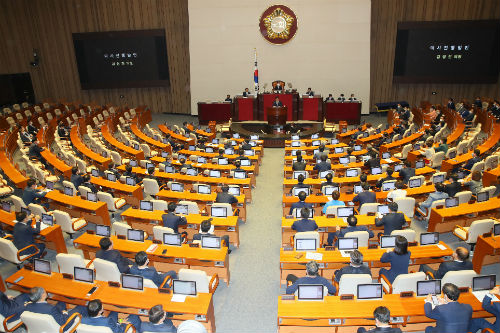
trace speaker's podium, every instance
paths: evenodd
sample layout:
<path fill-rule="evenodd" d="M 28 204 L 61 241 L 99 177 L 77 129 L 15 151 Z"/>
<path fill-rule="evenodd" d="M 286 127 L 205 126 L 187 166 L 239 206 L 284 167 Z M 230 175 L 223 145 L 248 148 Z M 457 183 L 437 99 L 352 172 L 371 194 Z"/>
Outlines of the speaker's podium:
<path fill-rule="evenodd" d="M 285 107 L 268 107 L 266 111 L 268 124 L 269 126 L 273 126 L 277 127 L 281 126 L 285 126 L 287 118 L 288 109 L 285 105 Z"/>

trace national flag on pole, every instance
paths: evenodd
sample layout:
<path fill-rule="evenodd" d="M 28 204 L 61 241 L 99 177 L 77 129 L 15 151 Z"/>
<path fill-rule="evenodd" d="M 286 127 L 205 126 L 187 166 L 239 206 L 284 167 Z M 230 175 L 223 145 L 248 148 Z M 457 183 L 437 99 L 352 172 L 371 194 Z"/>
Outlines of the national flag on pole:
<path fill-rule="evenodd" d="M 259 92 L 259 84 L 258 75 L 257 58 L 257 53 L 255 48 L 254 50 L 254 86 L 255 94 L 258 94 Z"/>

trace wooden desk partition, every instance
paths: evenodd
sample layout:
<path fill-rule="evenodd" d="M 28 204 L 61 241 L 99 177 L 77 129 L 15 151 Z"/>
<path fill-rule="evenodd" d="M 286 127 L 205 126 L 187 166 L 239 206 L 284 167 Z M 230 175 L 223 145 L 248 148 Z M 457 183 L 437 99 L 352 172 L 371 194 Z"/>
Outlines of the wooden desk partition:
<path fill-rule="evenodd" d="M 130 205 L 137 207 L 139 206 L 141 200 L 143 200 L 143 191 L 140 185 L 131 186 L 117 181 L 116 182 L 110 181 L 101 177 L 91 177 L 90 182 L 95 185 L 99 186 L 105 189 L 106 192 L 111 192 L 114 197 L 118 197 L 123 199 Z"/>
<path fill-rule="evenodd" d="M 83 142 L 80 137 L 79 130 L 79 126 L 72 126 L 70 133 L 70 138 L 72 143 L 75 148 L 89 160 L 91 161 L 93 165 L 100 169 L 102 171 L 108 169 L 108 166 L 112 159 L 108 157 L 106 158 L 96 153 L 87 147 Z"/>
<path fill-rule="evenodd" d="M 141 160 L 144 159 L 144 152 L 141 150 L 137 150 L 131 147 L 127 146 L 123 143 L 117 140 L 112 134 L 107 124 L 106 124 L 101 127 L 101 129 L 102 137 L 111 145 L 117 150 L 118 150 L 127 155 L 132 157 L 137 160 Z"/>
<path fill-rule="evenodd" d="M 479 236 L 476 244 L 473 259 L 472 258 L 473 267 L 477 274 L 481 274 L 481 270 L 484 265 L 498 264 L 500 260 L 500 236 L 491 236 L 487 237 L 483 236 Z"/>

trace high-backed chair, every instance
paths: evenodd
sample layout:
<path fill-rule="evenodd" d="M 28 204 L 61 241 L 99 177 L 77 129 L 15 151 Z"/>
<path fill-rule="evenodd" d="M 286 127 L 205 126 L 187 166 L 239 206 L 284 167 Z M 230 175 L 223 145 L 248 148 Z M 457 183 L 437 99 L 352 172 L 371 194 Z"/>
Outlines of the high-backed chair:
<path fill-rule="evenodd" d="M 414 273 L 404 274 L 399 274 L 395 279 L 392 284 L 387 279 L 382 273 L 379 277 L 379 280 L 383 287 L 385 294 L 399 294 L 402 292 L 406 292 L 411 291 L 415 293 L 417 292 L 417 281 L 424 281 L 426 278 L 426 274 L 423 272 L 418 272 Z"/>
<path fill-rule="evenodd" d="M 80 193 L 82 197 L 86 199 L 87 198 L 87 194 L 93 191 L 89 188 L 85 186 L 81 185 L 78 188 L 78 190 Z"/>
<path fill-rule="evenodd" d="M 302 239 L 315 239 L 316 241 L 317 248 L 320 248 L 321 246 L 320 240 L 320 236 L 319 232 L 315 231 L 309 231 L 307 232 L 299 232 L 295 233 L 293 237 L 294 249 L 296 249 L 297 240 Z"/>
<path fill-rule="evenodd" d="M 472 283 L 473 277 L 477 276 L 477 273 L 473 270 L 462 270 L 460 271 L 450 271 L 446 273 L 443 277 L 441 281 L 442 286 L 443 285 L 447 283 L 452 283 L 456 285 L 458 287 L 472 287 Z"/>
<path fill-rule="evenodd" d="M 12 194 L 9 198 L 12 202 L 13 203 L 15 212 L 20 212 L 22 208 L 27 208 L 27 207 L 22 199 L 17 196 L 13 195 Z"/>
<path fill-rule="evenodd" d="M 471 246 L 471 250 L 473 250 L 477 241 L 477 238 L 485 233 L 491 232 L 493 228 L 494 224 L 494 220 L 490 219 L 483 219 L 481 220 L 477 220 L 471 223 L 470 227 L 464 227 L 457 225 L 453 231 L 454 235 Z"/>
<path fill-rule="evenodd" d="M 114 222 L 113 225 L 113 230 L 115 234 L 115 235 L 127 236 L 127 231 L 128 229 L 132 229 L 131 226 L 124 222 Z"/>
<path fill-rule="evenodd" d="M 28 205 L 28 208 L 32 214 L 33 214 L 40 217 L 43 215 L 41 214 L 47 214 L 47 212 L 44 206 L 32 203 Z"/>
<path fill-rule="evenodd" d="M 179 205 L 187 205 L 188 207 L 188 214 L 199 214 L 199 207 L 197 203 L 192 201 L 189 201 L 183 200 L 178 202 Z"/>
<path fill-rule="evenodd" d="M 459 204 L 461 204 L 469 202 L 472 196 L 472 192 L 470 191 L 462 191 L 455 194 L 455 197 L 457 197 L 459 201 Z"/>
<path fill-rule="evenodd" d="M 416 202 L 415 198 L 411 197 L 405 197 L 403 198 L 397 198 L 393 201 L 398 204 L 398 211 L 404 213 L 407 217 L 412 218 L 414 215 L 415 204 Z"/>
<path fill-rule="evenodd" d="M 44 314 L 36 313 L 28 311 L 24 311 L 20 316 L 21 321 L 25 324 L 28 333 L 48 333 L 61 332 L 71 333 L 75 332 L 77 327 L 81 321 L 81 315 L 76 312 L 71 315 L 67 320 L 66 323 L 61 326 L 57 323 L 52 315 L 48 314 Z"/>
<path fill-rule="evenodd" d="M 217 273 L 212 276 L 208 276 L 205 271 L 190 269 L 185 269 L 183 268 L 179 270 L 178 275 L 179 280 L 188 281 L 196 281 L 196 287 L 197 293 L 214 293 L 219 283 L 219 279 Z"/>
<path fill-rule="evenodd" d="M 161 240 L 163 243 L 163 234 L 167 233 L 168 234 L 174 234 L 174 230 L 171 228 L 166 227 L 162 226 L 154 226 L 153 229 L 153 238 L 156 240 Z"/>
<path fill-rule="evenodd" d="M 62 273 L 74 274 L 74 267 L 79 267 L 86 268 L 90 262 L 89 260 L 85 260 L 84 258 L 77 254 L 60 253 L 56 255 L 56 261 L 58 265 L 59 272 Z"/>
<path fill-rule="evenodd" d="M 152 199 L 153 200 L 149 200 L 153 203 L 153 210 L 159 210 L 166 211 L 168 208 L 168 204 L 166 201 L 162 200 Z"/>
<path fill-rule="evenodd" d="M 368 274 L 343 274 L 340 279 L 337 290 L 337 295 L 357 295 L 357 286 L 360 284 L 369 284 L 373 282 L 372 277 Z"/>
<path fill-rule="evenodd" d="M 416 239 L 416 234 L 415 230 L 411 229 L 404 229 L 402 230 L 394 230 L 391 232 L 391 236 L 397 236 L 399 235 L 405 237 L 408 242 L 414 242 Z"/>
<path fill-rule="evenodd" d="M 115 212 L 123 207 L 126 203 L 125 199 L 119 198 L 115 198 L 110 194 L 106 192 L 97 191 L 97 196 L 99 200 L 99 201 L 106 202 L 109 211 L 114 212 Z"/>
<path fill-rule="evenodd" d="M 11 239 L 7 237 L 3 238 L 0 238 L 0 258 L 15 264 L 19 270 L 21 265 L 27 260 L 28 260 L 39 253 L 39 249 L 35 245 L 31 244 L 24 248 L 18 250 Z M 32 249 L 36 251 L 31 254 L 23 254 L 23 252 L 27 250 Z"/>
<path fill-rule="evenodd" d="M 77 191 L 73 183 L 69 181 L 65 180 L 63 182 L 63 186 L 65 187 L 69 187 L 73 189 L 73 196 L 77 195 Z"/>
<path fill-rule="evenodd" d="M 369 213 L 377 213 L 377 207 L 380 205 L 377 203 L 366 203 L 362 205 L 359 212 L 360 215 L 365 215 Z"/>
<path fill-rule="evenodd" d="M 404 146 L 401 152 L 402 153 L 398 153 L 394 154 L 394 157 L 399 159 L 403 159 L 403 160 L 407 158 L 408 153 L 410 152 L 412 148 L 412 144 L 408 144 Z"/>
<path fill-rule="evenodd" d="M 358 239 L 358 247 L 368 247 L 369 234 L 368 231 L 355 231 L 353 232 L 349 232 L 344 235 L 344 237 L 349 238 L 349 237 Z"/>
<path fill-rule="evenodd" d="M 120 283 L 121 279 L 121 274 L 118 268 L 116 263 L 101 259 L 95 258 L 93 262 L 94 267 L 96 274 L 95 279 L 101 281 L 112 281 Z"/>
<path fill-rule="evenodd" d="M 338 216 L 337 209 L 339 208 L 346 207 L 345 205 L 341 205 L 339 206 L 328 206 L 325 215 L 333 215 Z"/>
<path fill-rule="evenodd" d="M 62 231 L 68 233 L 71 239 L 73 238 L 73 234 L 78 231 L 85 227 L 88 223 L 82 218 L 72 218 L 67 212 L 58 210 L 54 210 L 53 215 L 56 223 L 61 226 Z"/>
<path fill-rule="evenodd" d="M 155 179 L 144 178 L 143 181 L 144 188 L 144 192 L 145 194 L 150 196 L 154 196 L 160 191 L 160 187 Z"/>

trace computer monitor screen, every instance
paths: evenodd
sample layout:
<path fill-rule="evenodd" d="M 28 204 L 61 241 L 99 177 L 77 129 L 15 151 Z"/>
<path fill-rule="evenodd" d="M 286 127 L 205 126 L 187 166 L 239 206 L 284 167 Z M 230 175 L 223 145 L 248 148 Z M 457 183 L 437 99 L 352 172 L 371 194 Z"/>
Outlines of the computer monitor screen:
<path fill-rule="evenodd" d="M 81 267 L 74 267 L 74 280 L 82 282 L 91 283 L 95 282 L 94 281 L 94 273 L 93 269 L 89 269 Z"/>
<path fill-rule="evenodd" d="M 295 239 L 295 247 L 297 251 L 316 251 L 317 247 L 317 239 L 313 238 L 309 238 L 311 239 Z"/>
<path fill-rule="evenodd" d="M 198 173 L 196 169 L 192 168 L 188 168 L 186 172 L 187 175 L 192 176 L 196 176 Z"/>
<path fill-rule="evenodd" d="M 331 196 L 334 191 L 336 191 L 340 193 L 340 190 L 338 186 L 324 186 L 323 189 L 324 195 Z"/>
<path fill-rule="evenodd" d="M 480 191 L 477 195 L 477 202 L 483 202 L 489 200 L 489 192 L 485 191 L 481 192 Z"/>
<path fill-rule="evenodd" d="M 342 164 L 349 164 L 350 160 L 351 159 L 347 156 L 344 156 L 339 158 L 339 163 Z"/>
<path fill-rule="evenodd" d="M 143 290 L 143 277 L 138 275 L 124 274 L 121 275 L 122 288 L 126 289 L 139 290 Z"/>
<path fill-rule="evenodd" d="M 169 156 L 168 152 L 163 152 L 162 150 L 161 155 L 163 158 L 167 158 Z"/>
<path fill-rule="evenodd" d="M 207 161 L 206 157 L 199 156 L 198 158 L 197 156 L 197 163 L 203 164 L 207 163 Z"/>
<path fill-rule="evenodd" d="M 240 188 L 236 186 L 230 186 L 229 189 L 228 193 L 229 193 L 235 196 L 239 196 L 240 194 Z"/>
<path fill-rule="evenodd" d="M 314 214 L 314 210 L 313 209 L 309 209 L 309 215 L 307 216 L 302 216 L 302 210 L 301 208 L 297 208 L 296 210 L 295 208 L 295 217 L 298 218 L 313 218 Z"/>
<path fill-rule="evenodd" d="M 129 165 L 133 167 L 136 167 L 138 165 L 137 161 L 134 160 L 130 160 Z M 97 169 L 92 169 L 95 170 L 97 171 Z M 98 172 L 97 173 L 98 175 Z"/>
<path fill-rule="evenodd" d="M 240 137 L 239 133 L 233 133 L 233 138 L 237 139 L 241 138 Z"/>
<path fill-rule="evenodd" d="M 219 143 L 219 139 L 212 139 L 212 143 L 214 144 L 218 144 Z"/>
<path fill-rule="evenodd" d="M 345 176 L 348 177 L 357 177 L 359 174 L 358 169 L 347 169 L 346 172 Z"/>
<path fill-rule="evenodd" d="M 359 145 L 355 145 L 354 147 L 354 151 L 358 151 L 362 150 L 362 147 Z"/>
<path fill-rule="evenodd" d="M 149 211 L 153 211 L 153 203 L 148 201 L 145 201 L 141 200 L 140 203 L 140 209 L 143 210 Z"/>
<path fill-rule="evenodd" d="M 340 207 L 338 208 L 337 209 L 337 217 L 338 217 L 342 218 L 347 217 L 351 215 L 354 215 L 354 207 Z"/>
<path fill-rule="evenodd" d="M 292 135 L 291 138 L 291 140 L 299 140 L 300 139 L 299 135 Z"/>
<path fill-rule="evenodd" d="M 209 185 L 198 185 L 198 193 L 201 194 L 209 194 L 211 193 L 211 189 Z"/>
<path fill-rule="evenodd" d="M 110 237 L 111 232 L 110 230 L 110 226 L 98 225 L 96 225 L 96 235 L 104 237 Z"/>
<path fill-rule="evenodd" d="M 312 146 L 320 146 L 321 142 L 320 140 L 316 140 L 312 141 Z"/>
<path fill-rule="evenodd" d="M 294 187 L 292 192 L 294 196 L 298 196 L 300 192 L 305 192 L 307 196 L 308 194 L 309 196 L 310 190 L 311 189 L 304 187 Z"/>
<path fill-rule="evenodd" d="M 35 272 L 47 274 L 51 274 L 51 270 L 50 261 L 46 260 L 38 259 L 34 259 L 34 268 L 33 268 Z"/>
<path fill-rule="evenodd" d="M 209 235 L 205 235 L 201 236 L 201 246 L 202 248 L 219 249 L 221 248 L 221 237 Z"/>
<path fill-rule="evenodd" d="M 425 166 L 425 162 L 423 161 L 416 161 L 415 166 L 416 169 L 423 168 Z"/>
<path fill-rule="evenodd" d="M 389 206 L 387 205 L 378 205 L 377 208 L 377 212 L 381 214 L 381 215 L 385 215 L 389 213 Z"/>
<path fill-rule="evenodd" d="M 354 185 L 353 190 L 354 193 L 357 194 L 363 191 L 362 186 L 360 185 Z"/>
<path fill-rule="evenodd" d="M 141 242 L 144 242 L 144 232 L 143 230 L 129 229 L 127 231 L 127 239 L 129 240 Z"/>
<path fill-rule="evenodd" d="M 163 243 L 167 245 L 177 246 L 181 246 L 182 242 L 182 239 L 181 234 L 174 234 L 164 233 L 163 236 Z"/>
<path fill-rule="evenodd" d="M 213 153 L 214 149 L 211 147 L 206 147 L 205 150 L 206 153 Z"/>
<path fill-rule="evenodd" d="M 224 152 L 224 154 L 229 155 L 233 155 L 234 153 L 234 149 L 230 148 L 226 148 Z"/>
<path fill-rule="evenodd" d="M 172 289 L 173 294 L 179 294 L 191 296 L 196 296 L 197 292 L 196 287 L 196 283 L 195 281 L 191 281 L 173 280 Z"/>
<path fill-rule="evenodd" d="M 489 290 L 493 289 L 496 285 L 496 275 L 487 275 L 485 276 L 481 276 L 473 277 L 472 286 L 473 291 Z"/>
<path fill-rule="evenodd" d="M 240 159 L 241 165 L 242 166 L 251 166 L 251 161 L 248 159 Z"/>
<path fill-rule="evenodd" d="M 381 248 L 391 248 L 395 247 L 395 244 L 396 236 L 381 236 L 380 245 Z"/>
<path fill-rule="evenodd" d="M 391 154 L 388 152 L 384 152 L 383 154 L 382 152 L 382 157 L 383 159 L 387 159 L 391 158 Z"/>
<path fill-rule="evenodd" d="M 364 139 L 365 138 L 369 136 L 369 133 L 368 132 L 364 132 L 363 135 Z"/>
<path fill-rule="evenodd" d="M 228 159 L 226 158 L 218 158 L 218 164 L 221 165 L 228 165 Z"/>
<path fill-rule="evenodd" d="M 297 293 L 298 299 L 299 300 L 323 300 L 324 296 L 324 286 L 320 284 L 316 285 L 298 285 Z"/>
<path fill-rule="evenodd" d="M 417 179 L 410 179 L 409 182 L 409 187 L 412 188 L 420 187 L 421 185 L 421 179 L 419 178 L 415 178 Z"/>
<path fill-rule="evenodd" d="M 340 237 L 342 238 L 338 238 L 338 250 L 350 250 L 357 249 L 358 247 L 358 238 L 354 237 Z"/>
<path fill-rule="evenodd" d="M 382 172 L 382 168 L 380 167 L 375 167 L 371 169 L 371 174 L 374 175 L 381 174 Z"/>
<path fill-rule="evenodd" d="M 300 147 L 301 144 L 300 141 L 292 141 L 291 143 L 291 147 Z"/>
<path fill-rule="evenodd" d="M 42 214 L 41 222 L 47 225 L 52 226 L 53 224 L 53 216 L 48 214 Z"/>
<path fill-rule="evenodd" d="M 64 194 L 69 196 L 73 196 L 73 188 L 72 188 L 68 186 L 64 186 Z"/>
<path fill-rule="evenodd" d="M 305 179 L 306 177 L 307 179 L 307 172 L 305 171 L 293 171 L 293 178 L 296 179 L 300 176 L 298 175 L 303 175 Z"/>
<path fill-rule="evenodd" d="M 359 284 L 357 287 L 357 298 L 360 299 L 378 299 L 382 298 L 382 284 L 378 284 L 376 283 L 374 284 Z"/>
<path fill-rule="evenodd" d="M 437 295 L 441 293 L 441 280 L 429 280 L 425 281 L 417 281 L 417 296 Z"/>
<path fill-rule="evenodd" d="M 209 176 L 211 177 L 220 178 L 221 176 L 221 172 L 218 170 L 209 170 Z"/>
<path fill-rule="evenodd" d="M 420 245 L 430 245 L 439 243 L 439 233 L 437 232 L 431 232 L 427 233 L 421 233 L 420 238 Z"/>
<path fill-rule="evenodd" d="M 362 157 L 362 161 L 365 162 L 371 159 L 372 158 L 368 155 L 363 155 Z"/>
<path fill-rule="evenodd" d="M 112 182 L 116 181 L 116 175 L 112 173 L 107 173 L 107 180 L 112 181 Z"/>
<path fill-rule="evenodd" d="M 317 134 L 312 134 L 311 137 L 311 139 L 318 139 L 319 138 L 319 134 L 315 133 Z"/>
<path fill-rule="evenodd" d="M 251 149 L 249 150 L 244 150 L 244 155 L 247 156 L 253 156 L 255 155 L 255 151 Z"/>
<path fill-rule="evenodd" d="M 175 183 L 171 183 L 171 191 L 182 192 L 184 191 L 184 184 L 180 183 L 179 183 L 173 182 Z"/>
<path fill-rule="evenodd" d="M 97 194 L 92 192 L 87 192 L 87 200 L 94 202 L 95 202 L 99 201 L 97 199 Z"/>
<path fill-rule="evenodd" d="M 339 140 L 337 139 L 331 139 L 331 144 L 338 144 L 339 142 Z"/>
<path fill-rule="evenodd" d="M 457 197 L 452 197 L 450 198 L 446 198 L 445 201 L 445 207 L 448 208 L 455 207 L 459 205 L 459 201 Z"/>
<path fill-rule="evenodd" d="M 437 183 L 443 183 L 445 179 L 445 175 L 443 174 L 439 175 L 437 175 L 433 176 L 432 181 L 434 184 Z"/>
<path fill-rule="evenodd" d="M 404 165 L 402 164 L 398 164 L 394 166 L 394 171 L 397 172 L 399 172 L 402 168 L 403 170 Z"/>
<path fill-rule="evenodd" d="M 216 217 L 227 217 L 227 212 L 226 207 L 211 207 L 211 216 Z"/>
<path fill-rule="evenodd" d="M 257 135 L 250 135 L 250 140 L 258 140 L 259 138 L 259 136 Z"/>
<path fill-rule="evenodd" d="M 326 178 L 326 175 L 330 173 L 332 173 L 332 171 L 328 170 L 324 171 L 322 171 L 319 173 L 319 177 L 320 179 L 325 178 Z"/>
<path fill-rule="evenodd" d="M 132 177 L 126 177 L 126 185 L 135 186 L 136 184 L 136 180 Z"/>
<path fill-rule="evenodd" d="M 176 214 L 188 215 L 188 205 L 182 204 L 177 204 L 175 211 Z"/>
<path fill-rule="evenodd" d="M 236 179 L 245 179 L 246 177 L 246 172 L 244 171 L 234 171 L 233 176 Z"/>
<path fill-rule="evenodd" d="M 106 151 L 102 151 L 101 154 L 104 158 L 107 158 L 108 154 Z"/>
<path fill-rule="evenodd" d="M 188 148 L 189 151 L 195 151 L 196 149 L 196 147 L 192 145 L 191 144 Z"/>
<path fill-rule="evenodd" d="M 395 182 L 384 182 L 382 185 L 382 191 L 390 191 L 395 189 Z"/>
<path fill-rule="evenodd" d="M 339 154 L 344 153 L 344 148 L 342 147 L 335 147 L 334 150 L 335 154 Z"/>
<path fill-rule="evenodd" d="M 156 166 L 152 163 L 148 163 L 150 162 L 146 163 L 146 168 L 147 170 L 151 168 L 153 168 Z"/>
<path fill-rule="evenodd" d="M 46 188 L 50 190 L 53 190 L 54 188 L 54 183 L 50 181 L 46 181 Z"/>
<path fill-rule="evenodd" d="M 496 223 L 498 224 L 494 224 L 494 229 L 493 227 L 494 235 L 496 236 L 500 235 L 500 223 Z"/>

